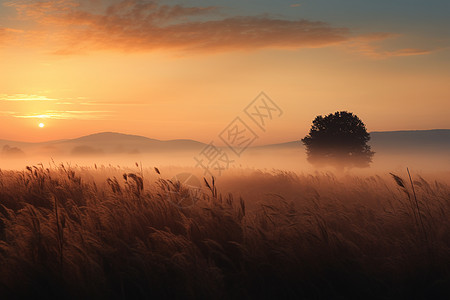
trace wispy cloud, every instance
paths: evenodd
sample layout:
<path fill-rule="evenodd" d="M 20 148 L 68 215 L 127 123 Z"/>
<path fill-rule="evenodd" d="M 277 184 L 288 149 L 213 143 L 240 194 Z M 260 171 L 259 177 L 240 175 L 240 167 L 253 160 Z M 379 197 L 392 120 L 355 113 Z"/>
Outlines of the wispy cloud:
<path fill-rule="evenodd" d="M 0 46 L 4 44 L 8 36 L 7 36 L 8 34 L 7 29 L 3 27 L 0 27 Z"/>
<path fill-rule="evenodd" d="M 0 47 L 6 45 L 6 43 L 13 39 L 14 35 L 14 34 L 22 32 L 21 30 L 17 30 L 0 26 Z"/>
<path fill-rule="evenodd" d="M 43 113 L 29 114 L 21 114 L 13 113 L 13 117 L 19 118 L 32 119 L 47 119 L 68 120 L 101 120 L 108 119 L 114 116 L 112 111 L 84 111 L 80 110 L 68 111 L 48 110 Z"/>
<path fill-rule="evenodd" d="M 418 49 L 407 47 L 394 50 L 388 50 L 376 45 L 376 41 L 392 38 L 392 33 L 354 34 L 347 28 L 334 27 L 324 22 L 305 20 L 296 20 L 273 18 L 267 15 L 261 16 L 236 16 L 224 17 L 219 7 L 211 6 L 202 6 L 188 7 L 180 5 L 165 5 L 162 1 L 128 0 L 95 1 L 89 0 L 13 0 L 4 4 L 16 9 L 21 19 L 32 20 L 41 25 L 24 35 L 28 45 L 41 43 L 44 37 L 53 48 L 48 50 L 54 54 L 69 55 L 104 50 L 135 52 L 144 52 L 158 50 L 172 50 L 193 53 L 210 53 L 243 50 L 254 50 L 266 48 L 285 49 L 293 49 L 331 46 L 338 45 L 352 52 L 375 59 L 399 56 L 423 55 L 431 53 L 433 49 Z M 290 7 L 299 7 L 300 3 L 293 3 Z M 0 44 L 2 32 L 0 27 Z"/>
<path fill-rule="evenodd" d="M 439 49 L 432 49 L 434 50 L 428 49 L 424 49 L 408 48 L 404 48 L 406 49 L 401 49 L 393 51 L 389 51 L 381 52 L 381 55 L 390 56 L 408 56 L 423 55 L 430 54 L 438 50 Z"/>
<path fill-rule="evenodd" d="M 212 6 L 204 7 L 187 7 L 180 5 L 168 5 L 160 4 L 161 1 L 156 0 L 152 1 L 144 0 L 124 0 L 120 1 L 114 0 L 109 0 L 105 10 L 103 10 L 104 15 L 122 15 L 128 18 L 141 19 L 145 17 L 149 19 L 148 21 L 157 22 L 165 22 L 177 19 L 208 14 L 217 10 L 217 7 Z M 24 18 L 33 18 L 37 19 L 41 22 L 54 23 L 62 21 L 62 17 L 73 16 L 86 13 L 88 9 L 95 5 L 97 10 L 106 2 L 87 0 L 12 0 L 5 3 L 6 6 L 12 7 L 16 8 L 20 16 Z M 66 21 L 61 23 L 67 23 Z"/>
<path fill-rule="evenodd" d="M 353 52 L 375 59 L 384 59 L 392 57 L 410 56 L 425 55 L 430 54 L 440 49 L 425 49 L 409 48 L 405 48 L 390 50 L 383 49 L 383 48 L 379 43 L 389 39 L 397 38 L 400 35 L 389 33 L 373 33 L 371 34 L 361 35 L 350 40 L 342 44 L 345 48 Z"/>
<path fill-rule="evenodd" d="M 13 111 L 0 111 L 0 116 L 14 116 L 20 113 Z"/>
<path fill-rule="evenodd" d="M 69 54 L 92 50 L 111 49 L 126 51 L 148 51 L 158 49 L 173 49 L 217 52 L 218 51 L 243 50 L 266 48 L 294 48 L 326 46 L 344 41 L 349 38 L 349 30 L 345 28 L 335 28 L 325 23 L 305 20 L 290 20 L 276 19 L 265 16 L 247 16 L 209 19 L 212 13 L 217 13 L 218 7 L 186 7 L 179 5 L 163 5 L 156 1 L 122 1 L 109 6 L 101 12 L 94 12 L 84 8 L 83 2 L 70 0 L 38 1 L 8 1 L 8 5 L 16 8 L 21 17 L 31 19 L 47 25 L 52 25 L 52 32 L 59 28 L 59 33 L 52 36 L 62 44 L 53 52 L 57 54 Z M 41 32 L 48 36 L 50 32 Z"/>
<path fill-rule="evenodd" d="M 121 102 L 97 101 L 84 96 L 72 97 L 60 97 L 54 98 L 44 94 L 44 92 L 41 94 L 28 94 L 24 93 L 6 94 L 0 94 L 0 101 L 7 101 L 11 103 L 16 102 L 28 101 L 45 102 L 50 101 L 53 105 L 70 106 L 76 105 L 77 106 L 95 106 L 99 107 L 106 106 L 149 106 L 150 104 L 142 102 L 131 102 L 127 101 Z"/>
<path fill-rule="evenodd" d="M 0 94 L 0 101 L 56 101 L 59 99 L 48 98 L 47 96 L 30 94 Z"/>
<path fill-rule="evenodd" d="M 0 111 L 0 116 L 5 116 L 17 118 L 32 119 L 47 119 L 70 120 L 99 120 L 108 119 L 114 116 L 114 112 L 109 110 L 101 110 L 103 104 L 97 103 L 96 108 L 100 108 L 99 110 L 86 110 L 80 109 L 85 105 L 81 102 L 86 102 L 86 97 L 65 98 L 61 99 L 51 98 L 45 95 L 19 93 L 17 94 L 0 94 L 0 102 L 4 102 L 3 107 L 9 110 Z M 36 109 L 35 113 L 28 112 L 29 108 L 28 103 L 24 105 L 19 102 L 38 102 L 40 105 L 33 105 Z M 58 108 L 52 110 L 46 109 L 44 108 Z"/>
<path fill-rule="evenodd" d="M 128 102 L 124 103 L 114 102 L 81 102 L 80 105 L 91 106 L 149 106 L 149 104 L 147 103 L 132 103 Z"/>

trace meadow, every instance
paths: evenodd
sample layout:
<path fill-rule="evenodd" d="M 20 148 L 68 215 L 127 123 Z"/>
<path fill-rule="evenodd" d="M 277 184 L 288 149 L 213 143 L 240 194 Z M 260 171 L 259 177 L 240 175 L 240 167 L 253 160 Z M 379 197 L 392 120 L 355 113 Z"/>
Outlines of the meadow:
<path fill-rule="evenodd" d="M 336 175 L 318 172 L 309 174 L 281 171 L 269 171 L 237 169 L 217 178 L 204 177 L 195 169 L 153 168 L 109 166 L 75 167 L 54 164 L 48 167 L 43 165 L 29 166 L 20 171 L 0 170 L 0 294 L 2 299 L 35 298 L 59 298 L 142 299 L 155 298 L 178 299 L 397 299 L 448 299 L 450 292 L 450 187 L 446 178 L 436 178 L 404 173 L 372 175 Z M 201 188 L 194 188 L 171 178 L 179 172 L 193 172 L 201 184 Z"/>

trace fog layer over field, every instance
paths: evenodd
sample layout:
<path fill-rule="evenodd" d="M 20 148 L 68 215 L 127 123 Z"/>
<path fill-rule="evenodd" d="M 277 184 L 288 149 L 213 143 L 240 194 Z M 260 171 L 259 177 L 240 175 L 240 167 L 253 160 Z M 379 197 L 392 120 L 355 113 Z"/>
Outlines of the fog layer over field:
<path fill-rule="evenodd" d="M 205 144 L 183 140 L 164 142 L 112 134 L 114 139 L 104 135 L 43 144 L 4 143 L 0 165 L 0 293 L 7 298 L 105 298 L 112 299 L 135 298 L 210 298 L 233 299 L 291 298 L 320 299 L 341 298 L 364 299 L 447 299 L 450 295 L 448 261 L 450 254 L 450 180 L 449 157 L 444 147 L 416 146 L 382 147 L 381 143 L 372 149 L 376 152 L 371 168 L 336 171 L 332 168 L 315 169 L 307 162 L 304 149 L 299 142 L 249 148 L 239 156 L 229 156 L 234 162 L 219 174 L 212 164 L 209 175 L 194 158 L 205 160 Z"/>
<path fill-rule="evenodd" d="M 59 163 L 63 162 L 73 165 L 91 166 L 95 165 L 130 166 L 137 162 L 146 167 L 162 166 L 196 167 L 206 166 L 205 148 L 211 150 L 211 144 L 189 140 L 181 140 L 161 141 L 144 137 L 114 133 L 101 133 L 70 140 L 52 141 L 41 143 L 29 143 L 0 140 L 0 169 L 22 169 L 28 165 Z M 354 168 L 350 170 L 353 174 L 398 171 L 403 171 L 408 167 L 418 172 L 450 171 L 450 130 L 430 130 L 425 131 L 373 132 L 370 144 L 375 154 L 373 161 L 369 168 L 360 169 Z M 335 171 L 331 168 L 323 168 L 317 169 L 307 162 L 305 149 L 300 140 L 279 144 L 249 147 L 237 154 L 224 145 L 213 144 L 221 153 L 225 153 L 227 158 L 225 162 L 222 158 L 221 166 L 226 173 L 227 169 L 244 168 L 267 170 L 284 170 L 298 172 Z M 216 169 L 213 175 L 220 176 Z M 203 159 L 203 164 L 198 162 Z"/>

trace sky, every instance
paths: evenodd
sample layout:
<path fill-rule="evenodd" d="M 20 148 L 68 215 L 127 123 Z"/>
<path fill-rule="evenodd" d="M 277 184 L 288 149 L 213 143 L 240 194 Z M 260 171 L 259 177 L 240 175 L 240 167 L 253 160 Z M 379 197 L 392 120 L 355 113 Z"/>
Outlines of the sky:
<path fill-rule="evenodd" d="M 316 116 L 343 110 L 351 111 L 361 118 L 369 131 L 414 130 L 450 128 L 450 20 L 448 16 L 450 1 L 444 0 L 331 0 L 275 1 L 271 0 L 149 1 L 59 0 L 7 0 L 0 3 L 0 139 L 33 142 L 72 138 L 99 132 L 110 131 L 141 135 L 162 140 L 179 139 L 192 139 L 205 142 L 215 139 L 238 117 L 256 132 L 260 145 L 302 139 Z M 245 109 L 257 102 L 262 91 L 268 97 L 266 103 L 274 104 L 280 109 L 266 120 L 266 127 L 261 128 L 245 114 Z"/>

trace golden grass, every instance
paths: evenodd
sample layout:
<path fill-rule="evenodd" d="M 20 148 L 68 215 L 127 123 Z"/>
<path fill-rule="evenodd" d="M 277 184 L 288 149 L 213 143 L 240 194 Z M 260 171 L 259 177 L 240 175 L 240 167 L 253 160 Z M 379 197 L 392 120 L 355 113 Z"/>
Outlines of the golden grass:
<path fill-rule="evenodd" d="M 194 194 L 181 184 L 164 176 L 164 169 L 151 169 L 96 166 L 92 168 L 61 166 L 48 167 L 40 166 L 27 167 L 24 171 L 0 171 L 0 296 L 5 299 L 36 297 L 129 299 L 158 297 L 163 298 L 349 298 L 422 299 L 449 296 L 450 260 L 450 186 L 436 181 L 432 182 L 418 176 L 408 184 L 397 174 L 393 180 L 387 176 L 337 177 L 329 173 L 312 175 L 279 171 L 275 172 L 245 171 L 218 179 L 204 178 L 204 194 Z M 198 197 L 192 206 L 182 207 L 173 204 L 188 197 Z"/>

